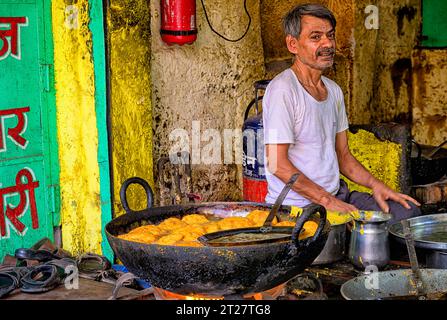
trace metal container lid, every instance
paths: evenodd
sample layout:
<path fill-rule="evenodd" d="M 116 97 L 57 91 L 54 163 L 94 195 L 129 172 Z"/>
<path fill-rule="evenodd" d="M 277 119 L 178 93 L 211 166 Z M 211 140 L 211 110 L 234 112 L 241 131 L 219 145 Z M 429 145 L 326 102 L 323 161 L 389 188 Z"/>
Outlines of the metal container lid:
<path fill-rule="evenodd" d="M 414 238 L 414 243 L 417 248 L 440 250 L 447 251 L 447 213 L 426 215 L 408 219 L 410 223 L 410 228 Z M 400 222 L 396 222 L 389 229 L 390 234 L 400 243 L 405 244 L 405 238 L 403 234 L 403 228 Z"/>

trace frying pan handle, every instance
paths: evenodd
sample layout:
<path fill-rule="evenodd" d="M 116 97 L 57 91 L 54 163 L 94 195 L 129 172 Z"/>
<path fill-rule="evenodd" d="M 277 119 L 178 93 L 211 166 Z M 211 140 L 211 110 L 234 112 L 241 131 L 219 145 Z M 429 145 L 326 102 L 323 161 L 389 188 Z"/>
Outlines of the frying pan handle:
<path fill-rule="evenodd" d="M 151 188 L 147 181 L 139 177 L 131 177 L 124 181 L 124 182 L 121 187 L 120 192 L 120 199 L 123 207 L 127 214 L 134 211 L 129 208 L 129 207 L 126 194 L 128 187 L 132 184 L 137 184 L 141 185 L 144 189 L 146 193 L 147 199 L 147 209 L 152 207 L 153 203 L 153 198 L 154 198 L 152 189 Z"/>
<path fill-rule="evenodd" d="M 292 232 L 292 239 L 293 243 L 297 249 L 300 249 L 307 246 L 311 243 L 315 241 L 320 235 L 325 226 L 326 222 L 326 216 L 327 218 L 326 210 L 323 206 L 313 203 L 303 208 L 303 212 L 301 214 L 297 219 L 297 221 Z M 299 240 L 299 235 L 305 223 L 310 217 L 318 212 L 320 216 L 318 227 L 313 237 L 309 239 L 310 238 Z"/>

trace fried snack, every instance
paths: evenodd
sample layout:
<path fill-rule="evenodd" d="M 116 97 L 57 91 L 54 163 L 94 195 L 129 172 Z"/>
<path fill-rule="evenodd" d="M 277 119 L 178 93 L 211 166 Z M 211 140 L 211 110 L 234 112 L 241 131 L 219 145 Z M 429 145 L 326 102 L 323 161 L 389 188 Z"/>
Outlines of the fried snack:
<path fill-rule="evenodd" d="M 198 238 L 203 235 L 203 234 L 191 232 L 192 233 L 188 233 L 184 234 L 184 236 L 183 240 L 186 241 L 197 241 Z"/>
<path fill-rule="evenodd" d="M 156 244 L 165 245 L 173 245 L 177 242 L 183 240 L 183 234 L 173 233 L 162 237 L 155 242 Z"/>
<path fill-rule="evenodd" d="M 315 233 L 318 227 L 318 225 L 316 222 L 312 221 L 307 221 L 306 223 L 305 221 L 303 228 L 304 228 L 304 232 L 301 233 L 299 237 L 299 239 L 302 239 L 313 236 Z"/>
<path fill-rule="evenodd" d="M 193 225 L 189 225 L 185 227 L 180 228 L 175 230 L 174 233 L 184 234 L 187 233 L 198 233 L 205 234 L 206 232 L 206 231 L 203 225 L 195 224 Z"/>
<path fill-rule="evenodd" d="M 208 223 L 209 221 L 205 216 L 197 214 L 191 214 L 184 216 L 182 219 L 182 221 L 188 224 L 201 224 Z"/>
<path fill-rule="evenodd" d="M 262 226 L 267 218 L 270 212 L 268 211 L 258 210 L 254 210 L 250 212 L 246 217 L 248 219 L 253 222 L 253 226 Z M 277 218 L 275 217 L 272 222 L 272 224 L 278 223 L 277 222 Z"/>
<path fill-rule="evenodd" d="M 194 247 L 203 247 L 203 246 L 200 242 L 196 241 L 179 241 L 175 243 L 175 246 L 179 246 Z"/>
<path fill-rule="evenodd" d="M 218 221 L 217 223 L 221 231 L 222 230 L 236 229 L 243 228 L 247 228 L 252 227 L 254 226 L 252 221 L 251 220 L 244 217 L 228 217 Z"/>
<path fill-rule="evenodd" d="M 157 237 L 151 234 L 136 233 L 132 234 L 129 233 L 127 234 L 120 235 L 117 237 L 125 240 L 143 243 L 150 244 L 157 240 Z"/>
<path fill-rule="evenodd" d="M 296 223 L 292 221 L 283 221 L 275 224 L 275 223 L 271 224 L 276 227 L 294 227 Z"/>
<path fill-rule="evenodd" d="M 206 233 L 211 233 L 215 232 L 220 231 L 220 228 L 217 222 L 210 222 L 206 224 L 204 224 L 201 226 L 205 229 Z"/>
<path fill-rule="evenodd" d="M 158 227 L 164 231 L 169 232 L 170 232 L 177 229 L 188 226 L 189 225 L 185 222 L 177 218 L 171 217 L 161 222 L 158 226 Z"/>
<path fill-rule="evenodd" d="M 166 232 L 157 226 L 153 225 L 146 225 L 134 229 L 129 232 L 128 234 L 151 234 L 158 237 L 165 234 Z"/>
<path fill-rule="evenodd" d="M 189 226 L 175 230 L 173 234 L 179 234 L 183 235 L 183 241 L 194 241 L 198 238 L 206 233 L 206 230 L 200 225 L 191 225 Z"/>

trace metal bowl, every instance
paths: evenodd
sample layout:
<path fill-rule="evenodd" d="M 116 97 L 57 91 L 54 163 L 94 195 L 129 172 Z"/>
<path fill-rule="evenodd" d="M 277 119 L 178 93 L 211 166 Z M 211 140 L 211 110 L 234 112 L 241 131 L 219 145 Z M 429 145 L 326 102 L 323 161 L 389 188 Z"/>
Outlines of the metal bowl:
<path fill-rule="evenodd" d="M 410 228 L 414 238 L 415 247 L 425 249 L 443 251 L 447 251 L 447 213 L 438 214 L 426 215 L 408 219 L 410 224 Z M 398 242 L 405 245 L 405 238 L 403 232 L 403 228 L 400 222 L 397 222 L 390 227 L 389 231 L 392 237 Z"/>
<path fill-rule="evenodd" d="M 395 297 L 401 297 L 409 295 L 414 286 L 411 283 L 411 269 L 403 269 L 399 270 L 387 271 L 373 273 L 366 275 L 359 276 L 344 283 L 341 288 L 341 293 L 344 298 L 348 300 L 376 300 L 387 299 Z M 447 291 L 447 270 L 437 269 L 421 269 L 421 275 L 427 294 Z"/>

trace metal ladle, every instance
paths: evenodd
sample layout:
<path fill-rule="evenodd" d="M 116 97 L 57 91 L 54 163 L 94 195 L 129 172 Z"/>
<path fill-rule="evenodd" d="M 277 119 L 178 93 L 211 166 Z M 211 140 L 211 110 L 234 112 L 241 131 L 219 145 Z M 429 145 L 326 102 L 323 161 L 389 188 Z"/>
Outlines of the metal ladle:
<path fill-rule="evenodd" d="M 380 300 L 447 300 L 447 292 L 428 292 L 428 291 L 422 280 L 421 272 L 419 266 L 415 249 L 413 235 L 410 228 L 410 222 L 407 220 L 403 220 L 400 222 L 402 226 L 410 261 L 411 269 L 411 279 L 410 284 L 413 288 L 413 290 L 409 291 L 407 295 L 397 296 L 392 296 L 380 298 Z"/>
<path fill-rule="evenodd" d="M 403 227 L 403 231 L 409 256 L 412 271 L 411 275 L 413 281 L 410 282 L 414 289 L 414 292 L 410 292 L 410 294 L 414 294 L 419 300 L 427 300 L 426 291 L 422 280 L 421 273 L 419 267 L 415 249 L 413 236 L 410 227 L 409 221 L 404 219 L 401 223 Z"/>

